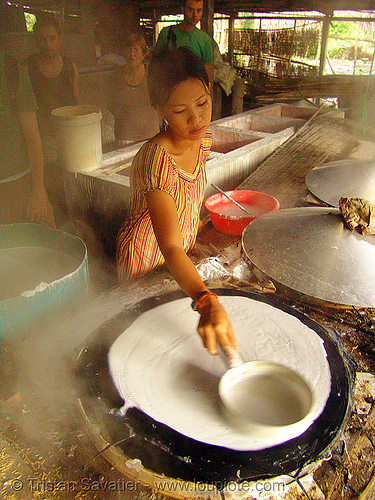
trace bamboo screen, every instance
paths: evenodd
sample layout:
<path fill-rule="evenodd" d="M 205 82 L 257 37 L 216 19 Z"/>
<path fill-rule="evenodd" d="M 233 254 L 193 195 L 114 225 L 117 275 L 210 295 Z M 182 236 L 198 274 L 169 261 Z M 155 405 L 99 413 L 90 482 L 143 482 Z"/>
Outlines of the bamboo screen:
<path fill-rule="evenodd" d="M 305 76 L 318 74 L 318 66 L 316 62 L 319 55 L 321 32 L 320 22 L 312 22 L 299 26 L 277 29 L 264 29 L 260 27 L 256 29 L 234 29 L 234 65 L 243 77 L 259 80 L 266 80 L 288 76 Z"/>

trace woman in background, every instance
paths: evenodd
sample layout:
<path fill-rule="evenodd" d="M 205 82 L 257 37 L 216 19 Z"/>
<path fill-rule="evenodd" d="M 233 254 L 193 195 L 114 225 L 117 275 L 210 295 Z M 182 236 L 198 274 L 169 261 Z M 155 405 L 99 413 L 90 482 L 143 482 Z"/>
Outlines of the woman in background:
<path fill-rule="evenodd" d="M 147 83 L 147 67 L 144 62 L 147 49 L 146 42 L 143 36 L 134 32 L 126 38 L 122 43 L 120 51 L 126 61 L 125 65 L 115 70 L 113 74 L 112 99 L 110 110 L 114 116 L 115 122 L 114 128 L 116 143 L 116 147 L 122 147 L 151 138 L 159 132 L 160 128 L 160 122 L 159 117 L 155 110 L 151 107 Z"/>

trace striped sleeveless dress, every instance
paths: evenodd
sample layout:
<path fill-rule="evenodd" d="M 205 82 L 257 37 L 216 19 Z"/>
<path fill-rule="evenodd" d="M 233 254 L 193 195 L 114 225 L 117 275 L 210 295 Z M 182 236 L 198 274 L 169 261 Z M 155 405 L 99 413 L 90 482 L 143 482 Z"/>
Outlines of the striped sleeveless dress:
<path fill-rule="evenodd" d="M 133 160 L 130 177 L 131 194 L 130 215 L 120 228 L 117 239 L 117 268 L 119 280 L 141 278 L 150 271 L 164 264 L 165 260 L 160 250 L 153 230 L 152 223 L 144 194 L 157 188 L 168 193 L 174 199 L 180 225 L 184 249 L 188 253 L 194 246 L 198 230 L 199 216 L 207 181 L 205 169 L 206 159 L 210 152 L 212 137 L 212 132 L 208 131 L 202 140 L 196 169 L 193 174 L 179 169 L 170 154 L 160 145 L 150 142 L 143 145 Z"/>

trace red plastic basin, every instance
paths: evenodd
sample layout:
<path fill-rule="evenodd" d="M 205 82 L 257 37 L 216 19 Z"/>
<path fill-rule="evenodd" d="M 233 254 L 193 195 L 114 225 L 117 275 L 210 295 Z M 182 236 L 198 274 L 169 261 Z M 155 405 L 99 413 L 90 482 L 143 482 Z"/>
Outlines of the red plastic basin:
<path fill-rule="evenodd" d="M 280 206 L 278 200 L 272 196 L 261 192 L 245 190 L 226 191 L 226 193 L 246 208 L 252 215 L 248 215 L 220 193 L 215 194 L 206 199 L 205 204 L 205 208 L 209 213 L 214 227 L 221 232 L 233 235 L 241 235 L 243 231 L 252 220 L 266 213 L 278 210 Z"/>

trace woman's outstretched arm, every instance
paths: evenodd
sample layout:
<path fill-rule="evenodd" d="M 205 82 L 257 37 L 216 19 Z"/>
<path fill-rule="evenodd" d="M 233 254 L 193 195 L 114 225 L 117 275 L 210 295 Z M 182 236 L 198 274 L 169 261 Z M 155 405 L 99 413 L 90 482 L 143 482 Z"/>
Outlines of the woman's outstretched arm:
<path fill-rule="evenodd" d="M 173 276 L 182 289 L 192 298 L 196 297 L 202 292 L 209 291 L 201 279 L 193 263 L 184 250 L 175 203 L 172 197 L 167 193 L 158 189 L 146 193 L 147 203 L 152 222 L 155 235 L 167 266 Z M 237 350 L 236 340 L 230 322 L 224 309 L 215 295 L 204 295 L 201 300 L 198 311 L 201 315 L 198 328 L 198 332 L 202 339 L 204 345 L 211 354 L 217 354 L 217 341 L 230 359 L 232 349 Z"/>

